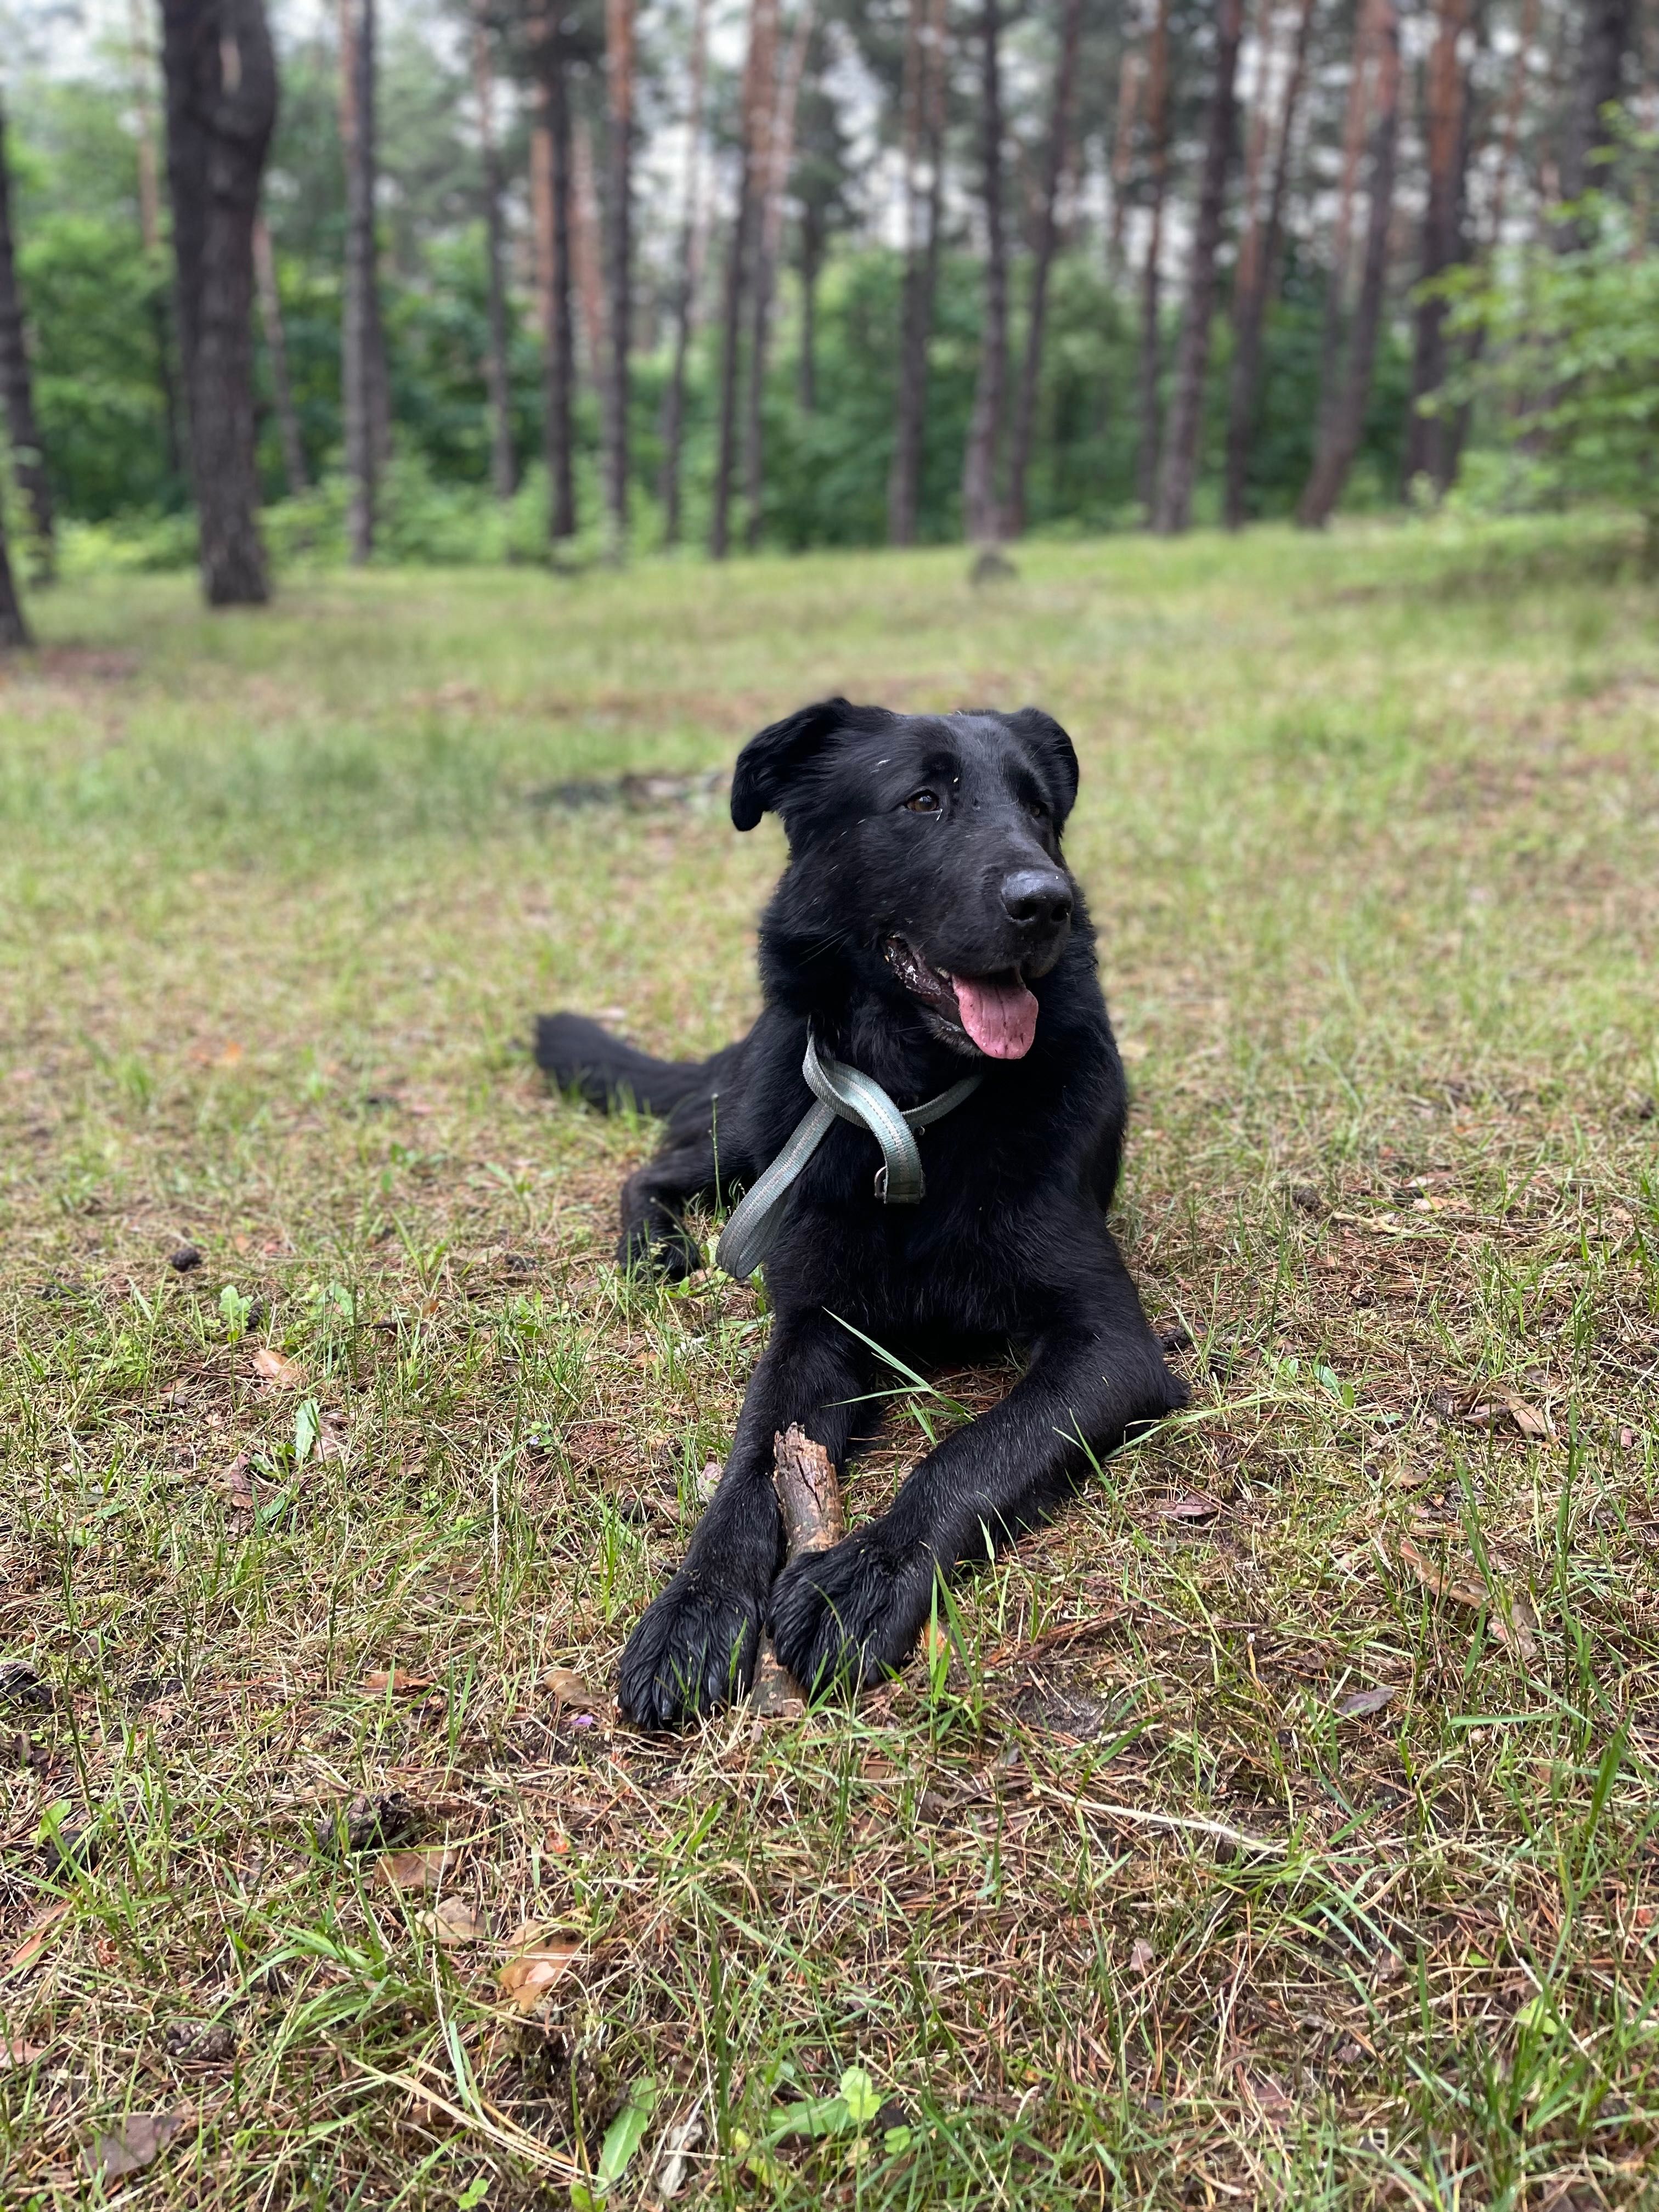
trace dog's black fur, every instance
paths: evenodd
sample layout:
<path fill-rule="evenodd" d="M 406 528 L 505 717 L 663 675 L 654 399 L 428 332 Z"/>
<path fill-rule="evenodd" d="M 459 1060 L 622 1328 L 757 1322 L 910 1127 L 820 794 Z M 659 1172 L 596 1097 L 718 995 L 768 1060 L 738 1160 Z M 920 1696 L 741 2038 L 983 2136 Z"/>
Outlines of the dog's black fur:
<path fill-rule="evenodd" d="M 836 699 L 805 709 L 757 735 L 738 757 L 730 807 L 740 831 L 775 809 L 788 831 L 790 860 L 761 925 L 764 1010 L 749 1036 L 699 1064 L 657 1061 L 572 1013 L 543 1018 L 536 1048 L 541 1066 L 601 1107 L 623 1093 L 668 1121 L 660 1150 L 623 1188 L 621 1260 L 684 1274 L 701 1262 L 679 1216 L 686 1201 L 727 1199 L 774 1159 L 812 1101 L 800 1070 L 810 1020 L 824 1049 L 874 1077 L 902 1106 L 927 1100 L 976 1066 L 980 1089 L 920 1138 L 927 1188 L 920 1206 L 884 1207 L 872 1190 L 879 1151 L 867 1132 L 838 1119 L 796 1185 L 765 1273 L 775 1320 L 746 1395 L 726 1472 L 678 1571 L 638 1624 L 620 1662 L 623 1707 L 645 1725 L 675 1724 L 748 1686 L 765 1621 L 785 1666 L 805 1685 L 871 1681 L 904 1662 L 929 1613 L 936 1577 L 1056 1509 L 1101 1455 L 1183 1402 L 1106 1224 L 1126 1129 L 1126 1084 L 1097 975 L 1093 934 L 1059 842 L 1079 778 L 1069 737 L 1038 710 L 908 717 Z M 783 1539 L 771 1478 L 774 1433 L 798 1421 L 842 1464 L 881 1373 L 857 1332 L 912 1358 L 1013 1342 L 1029 1352 L 1026 1372 L 1004 1401 L 918 1462 L 887 1512 L 826 1552 L 779 1567 Z M 1039 1002 L 1034 1039 L 1022 1058 L 987 1057 L 969 1038 L 946 980 L 1006 977 L 1017 970 Z"/>

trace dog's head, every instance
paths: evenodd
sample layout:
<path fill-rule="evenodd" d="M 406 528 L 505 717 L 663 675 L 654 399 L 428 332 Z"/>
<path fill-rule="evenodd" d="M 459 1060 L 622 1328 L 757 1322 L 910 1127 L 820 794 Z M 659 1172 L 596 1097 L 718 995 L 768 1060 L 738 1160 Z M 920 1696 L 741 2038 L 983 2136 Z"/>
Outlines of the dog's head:
<path fill-rule="evenodd" d="M 905 715 L 836 698 L 807 708 L 757 733 L 739 755 L 731 790 L 732 818 L 739 830 L 751 830 L 768 810 L 781 816 L 791 845 L 791 868 L 781 896 L 796 944 L 875 960 L 903 988 L 933 1035 L 968 1055 L 1019 1059 L 1033 1042 L 1038 1005 L 1028 986 L 1055 965 L 1070 933 L 1078 893 L 1060 856 L 1060 834 L 1077 793 L 1078 765 L 1070 738 L 1052 717 L 1031 707 L 1012 714 L 976 709 L 943 716 Z"/>

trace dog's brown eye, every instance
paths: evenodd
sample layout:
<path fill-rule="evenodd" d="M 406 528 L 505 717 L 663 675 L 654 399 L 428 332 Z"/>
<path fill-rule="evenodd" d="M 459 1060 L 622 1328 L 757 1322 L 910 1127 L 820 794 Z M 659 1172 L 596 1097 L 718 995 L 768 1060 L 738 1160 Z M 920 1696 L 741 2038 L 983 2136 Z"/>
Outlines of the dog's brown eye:
<path fill-rule="evenodd" d="M 1027 811 L 1036 820 L 1040 822 L 1048 820 L 1049 810 L 1042 800 L 1034 799 L 1025 802 Z"/>
<path fill-rule="evenodd" d="M 906 810 L 920 813 L 932 813 L 939 811 L 940 801 L 937 794 L 930 789 L 922 789 L 912 794 L 904 803 Z"/>

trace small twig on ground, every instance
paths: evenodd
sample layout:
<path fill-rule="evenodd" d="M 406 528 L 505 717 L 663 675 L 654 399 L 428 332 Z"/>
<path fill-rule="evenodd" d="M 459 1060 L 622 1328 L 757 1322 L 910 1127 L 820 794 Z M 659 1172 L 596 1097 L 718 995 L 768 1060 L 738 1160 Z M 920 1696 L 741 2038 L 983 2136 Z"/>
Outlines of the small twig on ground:
<path fill-rule="evenodd" d="M 844 1508 L 835 1468 L 825 1449 L 793 1423 L 786 1432 L 775 1435 L 774 1484 L 784 1520 L 787 1559 L 830 1547 L 846 1534 Z M 750 1698 L 756 1715 L 769 1717 L 796 1715 L 806 1710 L 806 1694 L 781 1664 L 769 1636 L 763 1644 Z"/>

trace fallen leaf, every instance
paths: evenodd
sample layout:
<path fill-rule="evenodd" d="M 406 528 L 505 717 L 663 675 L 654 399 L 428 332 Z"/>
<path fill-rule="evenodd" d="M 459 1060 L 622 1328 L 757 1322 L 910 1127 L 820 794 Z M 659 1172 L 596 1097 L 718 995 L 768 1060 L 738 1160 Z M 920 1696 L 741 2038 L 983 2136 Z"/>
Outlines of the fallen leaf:
<path fill-rule="evenodd" d="M 705 1465 L 697 1480 L 696 1488 L 700 1500 L 705 1504 L 712 1499 L 721 1478 L 723 1469 L 720 1462 L 711 1461 Z"/>
<path fill-rule="evenodd" d="M 1367 1716 L 1381 1711 L 1389 1704 L 1397 1694 L 1397 1686 L 1378 1686 L 1347 1692 L 1334 1701 L 1334 1710 L 1340 1717 L 1355 1717 Z"/>
<path fill-rule="evenodd" d="M 541 1679 L 542 1686 L 550 1693 L 558 1705 L 577 1711 L 596 1711 L 603 1709 L 606 1700 L 592 1688 L 580 1674 L 568 1668 L 556 1667 L 545 1671 Z"/>
<path fill-rule="evenodd" d="M 1547 1411 L 1539 1411 L 1515 1395 L 1506 1394 L 1504 1402 L 1505 1410 L 1516 1428 L 1523 1436 L 1538 1440 L 1553 1440 L 1556 1433 L 1553 1423 Z"/>
<path fill-rule="evenodd" d="M 1621 1425 L 1619 1433 L 1619 1444 L 1621 1450 L 1629 1451 L 1634 1449 L 1637 1441 L 1635 1431 L 1626 1425 Z"/>
<path fill-rule="evenodd" d="M 1474 1609 L 1489 1609 L 1488 1626 L 1495 1639 L 1526 1661 L 1536 1656 L 1537 1613 L 1524 1593 L 1504 1598 L 1480 1582 L 1451 1575 L 1437 1567 L 1408 1536 L 1399 1539 L 1399 1558 L 1425 1586 L 1435 1594 Z"/>
<path fill-rule="evenodd" d="M 359 1686 L 367 1694 L 402 1696 L 421 1694 L 434 1686 L 435 1678 L 417 1674 L 394 1668 L 389 1670 L 374 1670 L 362 1677 Z"/>
<path fill-rule="evenodd" d="M 445 1846 L 439 1845 L 382 1854 L 376 1861 L 373 1877 L 378 1886 L 400 1892 L 435 1890 L 459 1860 L 459 1853 Z"/>
<path fill-rule="evenodd" d="M 8 1969 L 20 1971 L 34 1963 L 45 1948 L 53 1929 L 70 1909 L 66 1900 L 50 1908 L 37 1918 L 7 1960 Z"/>
<path fill-rule="evenodd" d="M 1148 1972 L 1156 1962 L 1157 1954 L 1153 1946 L 1146 1938 L 1139 1937 L 1132 1945 L 1129 1955 L 1129 1965 L 1132 1971 L 1142 1974 Z"/>
<path fill-rule="evenodd" d="M 950 1638 L 945 1628 L 936 1620 L 930 1620 L 923 1631 L 921 1639 L 922 1656 L 929 1664 L 947 1660 L 951 1651 Z"/>
<path fill-rule="evenodd" d="M 0 2070 L 15 2067 L 20 2068 L 32 2065 L 45 2056 L 46 2046 L 33 2045 L 18 2039 L 0 2039 Z"/>
<path fill-rule="evenodd" d="M 1197 1520 L 1210 1517 L 1222 1510 L 1219 1501 L 1202 1493 L 1181 1496 L 1171 1499 L 1157 1501 L 1152 1510 L 1161 1517 L 1182 1520 Z"/>
<path fill-rule="evenodd" d="M 670 2202 L 680 2193 L 685 2180 L 689 2154 L 697 2148 L 703 2136 L 702 2099 L 699 2098 L 684 2118 L 669 2128 L 665 2135 L 655 2175 L 655 2193 L 660 2202 Z"/>
<path fill-rule="evenodd" d="M 82 2166 L 88 2175 L 110 2180 L 143 2171 L 154 2162 L 185 2124 L 185 2115 L 164 2113 L 128 2114 L 115 2130 L 97 2136 L 82 2153 Z"/>
<path fill-rule="evenodd" d="M 483 1924 L 469 1903 L 460 1897 L 453 1895 L 442 1898 L 430 1912 L 419 1915 L 421 1924 L 434 1936 L 441 1945 L 450 1948 L 465 1946 L 478 1941 L 483 1933 Z"/>
<path fill-rule="evenodd" d="M 215 1486 L 239 1510 L 252 1510 L 256 1499 L 249 1453 L 242 1452 L 215 1480 Z"/>
<path fill-rule="evenodd" d="M 298 1364 L 269 1346 L 261 1346 L 253 1353 L 253 1365 L 259 1376 L 276 1388 L 292 1389 L 300 1387 L 303 1381 L 303 1371 Z"/>
<path fill-rule="evenodd" d="M 501 1967 L 498 1978 L 503 1993 L 519 2012 L 528 2015 L 538 2010 L 579 1954 L 580 1947 L 573 1942 L 546 1943 L 518 1953 Z"/>

